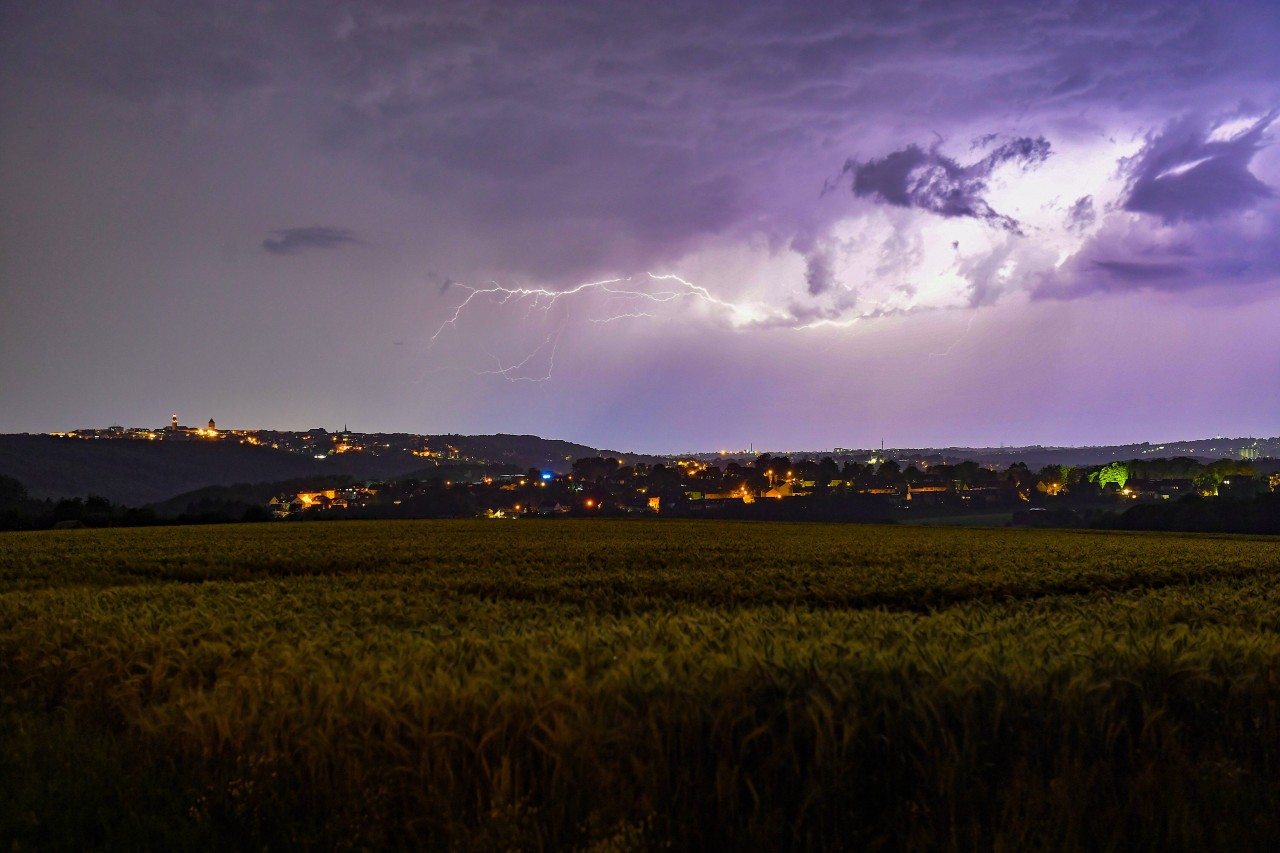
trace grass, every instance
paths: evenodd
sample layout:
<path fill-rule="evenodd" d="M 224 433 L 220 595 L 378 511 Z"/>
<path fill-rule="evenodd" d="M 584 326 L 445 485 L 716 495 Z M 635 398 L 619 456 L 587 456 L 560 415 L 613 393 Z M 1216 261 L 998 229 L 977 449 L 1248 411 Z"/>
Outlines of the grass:
<path fill-rule="evenodd" d="M 1004 512 L 978 513 L 969 513 L 949 515 L 931 515 L 927 513 L 922 513 L 900 519 L 900 523 L 923 526 L 993 527 L 1005 527 L 1011 525 L 1013 518 L 1013 512 Z"/>
<path fill-rule="evenodd" d="M 1267 849 L 1280 841 L 1280 601 L 1274 593 L 1280 558 L 1275 539 L 1084 532 L 671 521 L 521 522 L 446 521 L 276 525 L 54 532 L 0 535 L 0 754 L 22 793 L 0 810 L 0 837 L 12 849 L 687 849 Z"/>

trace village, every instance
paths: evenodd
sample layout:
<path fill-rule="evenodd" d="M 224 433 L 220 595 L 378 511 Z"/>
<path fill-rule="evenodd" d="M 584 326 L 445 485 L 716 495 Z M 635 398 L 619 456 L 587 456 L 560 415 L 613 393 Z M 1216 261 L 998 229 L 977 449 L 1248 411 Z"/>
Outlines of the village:
<path fill-rule="evenodd" d="M 481 476 L 447 478 L 448 467 L 439 476 L 277 495 L 268 504 L 274 518 L 323 515 L 353 517 L 409 516 L 475 516 L 513 518 L 567 515 L 640 515 L 751 517 L 883 517 L 1100 507 L 1119 510 L 1128 504 L 1165 502 L 1188 496 L 1245 498 L 1280 489 L 1280 472 L 1259 473 L 1252 463 L 1228 460 L 1206 464 L 1188 459 L 1134 461 L 1087 468 L 1052 466 L 1036 471 L 1016 463 L 1003 470 L 974 463 L 902 465 L 894 459 L 838 465 L 831 457 L 793 459 L 762 454 L 749 464 L 730 462 L 723 467 L 695 459 L 678 459 L 671 464 L 631 465 L 611 457 L 578 458 L 568 473 L 535 470 L 515 472 L 494 466 Z"/>

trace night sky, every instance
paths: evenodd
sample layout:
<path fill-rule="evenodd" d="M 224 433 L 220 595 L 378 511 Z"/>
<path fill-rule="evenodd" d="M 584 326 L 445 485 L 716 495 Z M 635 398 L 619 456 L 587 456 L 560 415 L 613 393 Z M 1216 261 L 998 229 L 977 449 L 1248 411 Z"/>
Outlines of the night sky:
<path fill-rule="evenodd" d="M 1280 3 L 1258 2 L 456 3 L 299 2 L 7 3 L 0 7 L 0 432 L 162 425 L 176 411 L 184 423 L 235 427 L 529 433 L 633 451 L 907 446 L 1108 443 L 1280 432 Z"/>

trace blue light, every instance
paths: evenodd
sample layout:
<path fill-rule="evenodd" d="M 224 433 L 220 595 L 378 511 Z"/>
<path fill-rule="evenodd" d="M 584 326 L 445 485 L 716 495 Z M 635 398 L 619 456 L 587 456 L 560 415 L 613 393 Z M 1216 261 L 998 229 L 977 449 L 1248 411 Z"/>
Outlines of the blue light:
<path fill-rule="evenodd" d="M 541 474 L 542 480 L 547 481 L 552 480 L 554 476 L 552 472 L 546 471 Z"/>

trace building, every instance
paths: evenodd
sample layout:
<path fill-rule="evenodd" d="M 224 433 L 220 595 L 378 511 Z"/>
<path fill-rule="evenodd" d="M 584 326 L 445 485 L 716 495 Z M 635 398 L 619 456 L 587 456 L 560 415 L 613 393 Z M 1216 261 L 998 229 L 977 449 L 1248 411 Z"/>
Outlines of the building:
<path fill-rule="evenodd" d="M 179 424 L 178 416 L 175 412 L 171 417 L 170 424 L 162 431 L 162 437 L 167 440 L 212 439 L 221 438 L 222 434 L 218 431 L 215 421 L 211 418 L 205 428 L 192 427 Z"/>
<path fill-rule="evenodd" d="M 939 503 L 955 492 L 949 484 L 929 483 L 927 484 L 908 484 L 905 500 L 919 503 Z"/>

